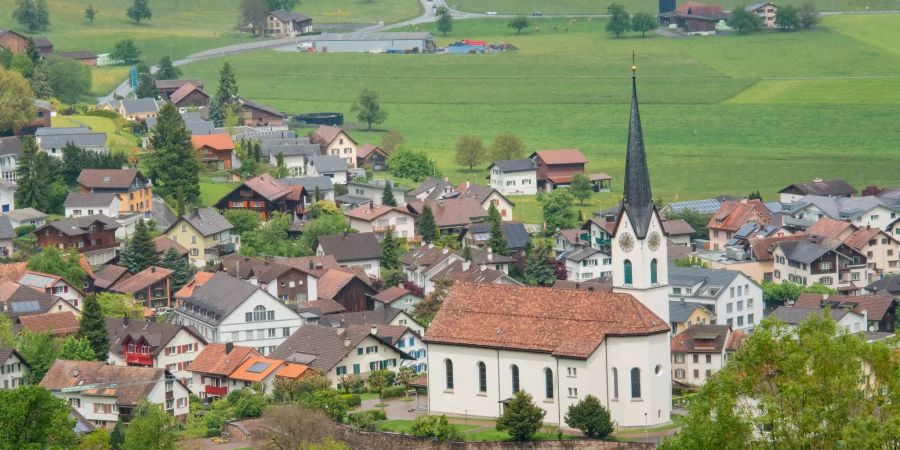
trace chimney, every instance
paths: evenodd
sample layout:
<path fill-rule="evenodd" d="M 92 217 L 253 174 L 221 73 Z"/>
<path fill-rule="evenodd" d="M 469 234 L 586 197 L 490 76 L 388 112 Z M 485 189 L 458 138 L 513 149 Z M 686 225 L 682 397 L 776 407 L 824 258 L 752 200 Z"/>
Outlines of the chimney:
<path fill-rule="evenodd" d="M 233 350 L 234 346 L 234 343 L 232 342 L 227 342 L 225 345 L 225 353 L 226 355 L 230 354 Z"/>
<path fill-rule="evenodd" d="M 442 250 L 442 254 L 447 254 L 449 250 L 448 249 L 447 247 L 443 247 Z"/>
<path fill-rule="evenodd" d="M 471 266 L 471 261 L 465 260 L 463 261 L 462 262 L 462 269 L 464 272 L 469 270 Z"/>
<path fill-rule="evenodd" d="M 315 265 L 313 260 L 310 260 L 309 263 L 309 269 L 313 269 L 316 267 L 314 267 Z"/>
<path fill-rule="evenodd" d="M 493 257 L 492 248 L 489 246 L 488 245 L 486 249 L 487 251 L 487 260 L 489 261 L 493 261 Z"/>
<path fill-rule="evenodd" d="M 156 266 L 152 266 L 150 267 L 151 273 L 155 273 L 156 271 Z"/>
<path fill-rule="evenodd" d="M 370 330 L 370 334 L 376 336 L 377 336 L 377 326 L 374 324 L 373 323 Z"/>
<path fill-rule="evenodd" d="M 73 378 L 77 378 L 79 374 L 79 369 L 77 365 L 73 368 L 72 373 Z"/>
<path fill-rule="evenodd" d="M 345 337 L 344 341 L 344 345 L 345 347 L 349 347 L 351 343 L 351 339 L 350 341 L 349 337 Z"/>
<path fill-rule="evenodd" d="M 479 270 L 482 271 L 486 270 L 486 264 L 483 263 L 479 265 Z"/>

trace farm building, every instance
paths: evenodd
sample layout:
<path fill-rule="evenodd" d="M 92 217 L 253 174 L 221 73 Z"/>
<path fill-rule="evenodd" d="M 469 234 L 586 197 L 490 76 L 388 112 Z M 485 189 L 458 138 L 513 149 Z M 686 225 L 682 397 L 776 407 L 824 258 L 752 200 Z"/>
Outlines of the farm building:
<path fill-rule="evenodd" d="M 358 32 L 356 33 L 326 33 L 304 38 L 301 44 L 306 43 L 311 44 L 316 51 L 323 52 L 385 52 L 393 50 L 406 51 L 433 51 L 435 47 L 433 34 L 425 32 L 376 32 L 370 33 Z"/>

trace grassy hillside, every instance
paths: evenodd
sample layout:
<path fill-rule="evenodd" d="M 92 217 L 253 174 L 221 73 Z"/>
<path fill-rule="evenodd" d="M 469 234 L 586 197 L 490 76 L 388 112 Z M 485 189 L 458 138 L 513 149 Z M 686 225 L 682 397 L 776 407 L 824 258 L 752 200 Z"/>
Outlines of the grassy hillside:
<path fill-rule="evenodd" d="M 807 32 L 681 39 L 657 37 L 612 39 L 602 32 L 603 21 L 544 19 L 534 26 L 540 30 L 518 36 L 501 21 L 456 21 L 454 32 L 441 43 L 466 37 L 512 42 L 521 50 L 505 54 L 470 55 L 306 54 L 267 52 L 228 58 L 236 70 L 241 93 L 292 113 L 335 110 L 347 113 L 357 93 L 365 87 L 378 91 L 389 117 L 383 128 L 402 131 L 411 147 L 427 151 L 453 180 L 483 181 L 486 170 L 468 172 L 453 163 L 453 148 L 458 135 L 470 133 L 489 141 L 500 132 L 516 132 L 532 149 L 578 147 L 590 158 L 590 169 L 612 174 L 614 193 L 601 195 L 598 204 L 610 204 L 620 196 L 627 128 L 631 50 L 637 51 L 640 100 L 655 195 L 669 200 L 707 197 L 724 193 L 743 194 L 759 189 L 768 199 L 789 182 L 817 177 L 843 177 L 858 185 L 900 183 L 896 168 L 896 143 L 900 138 L 900 110 L 896 106 L 900 84 L 900 31 L 893 24 L 897 16 L 828 16 L 822 30 Z M 213 83 L 221 60 L 188 65 L 186 74 Z M 379 133 L 355 132 L 360 142 L 380 142 Z"/>
<path fill-rule="evenodd" d="M 623 4 L 629 12 L 645 11 L 654 13 L 658 11 L 658 0 L 554 0 L 550 1 L 528 0 L 448 0 L 448 4 L 459 10 L 483 13 L 487 11 L 496 11 L 502 14 L 529 14 L 534 11 L 540 11 L 545 14 L 606 14 L 608 5 L 615 2 Z M 895 10 L 900 9 L 900 0 L 812 0 L 820 11 L 861 11 L 867 8 L 871 10 Z M 746 5 L 755 2 L 738 0 L 719 0 L 714 3 L 723 5 L 727 10 L 739 5 Z M 810 0 L 782 0 L 777 5 L 799 5 Z"/>
<path fill-rule="evenodd" d="M 86 126 L 95 132 L 103 132 L 107 134 L 108 144 L 110 151 L 130 154 L 137 149 L 138 143 L 138 138 L 132 134 L 121 130 L 116 121 L 108 118 L 92 116 L 57 116 L 52 119 L 52 127 L 69 127 Z"/>

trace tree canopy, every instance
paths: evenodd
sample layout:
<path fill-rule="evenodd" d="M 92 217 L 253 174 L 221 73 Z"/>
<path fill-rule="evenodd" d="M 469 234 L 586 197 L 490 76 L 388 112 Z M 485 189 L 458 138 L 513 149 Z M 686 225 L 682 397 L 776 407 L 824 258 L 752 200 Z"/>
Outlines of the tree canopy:
<path fill-rule="evenodd" d="M 4 92 L 0 99 L 0 132 L 9 131 L 26 125 L 33 119 L 34 109 L 32 102 L 34 95 L 28 81 L 18 72 L 0 67 L 0 92 Z"/>
<path fill-rule="evenodd" d="M 618 3 L 612 3 L 607 7 L 607 12 L 610 16 L 606 26 L 607 31 L 614 34 L 618 39 L 623 32 L 627 31 L 630 27 L 630 16 L 623 5 Z"/>
<path fill-rule="evenodd" d="M 364 89 L 359 95 L 356 101 L 351 107 L 351 112 L 356 113 L 356 117 L 359 121 L 367 124 L 368 130 L 372 130 L 372 125 L 382 123 L 386 120 L 388 113 L 382 109 L 379 100 L 379 93 L 366 89 Z"/>
<path fill-rule="evenodd" d="M 142 399 L 135 409 L 134 417 L 125 431 L 125 440 L 121 450 L 175 450 L 177 446 L 177 430 L 178 426 L 175 417 L 163 409 L 160 405 L 151 404 Z"/>
<path fill-rule="evenodd" d="M 415 224 L 417 234 L 421 236 L 424 242 L 430 243 L 436 241 L 440 236 L 440 232 L 436 224 L 431 206 L 426 204 L 424 207 Z"/>
<path fill-rule="evenodd" d="M 108 337 L 108 333 L 101 305 L 97 297 L 93 295 L 89 295 L 84 300 L 84 305 L 78 333 L 78 337 L 87 340 L 97 360 L 102 361 L 107 360 L 110 347 Z"/>
<path fill-rule="evenodd" d="M 158 266 L 160 262 L 154 241 L 146 224 L 143 220 L 139 220 L 135 226 L 135 230 L 131 238 L 125 244 L 122 250 L 120 259 L 122 264 L 133 274 L 140 272 L 152 266 Z"/>
<path fill-rule="evenodd" d="M 150 20 L 152 17 L 152 13 L 149 6 L 148 0 L 134 0 L 133 4 L 127 11 L 127 17 L 134 21 L 135 23 L 139 24 L 143 20 Z"/>
<path fill-rule="evenodd" d="M 178 79 L 182 74 L 181 70 L 174 66 L 170 57 L 168 56 L 163 56 L 158 63 L 158 69 L 154 75 L 157 80 L 167 80 Z"/>
<path fill-rule="evenodd" d="M 657 19 L 655 15 L 645 12 L 638 12 L 633 15 L 631 19 L 631 26 L 633 31 L 641 33 L 644 38 L 647 31 L 651 31 L 657 28 Z"/>
<path fill-rule="evenodd" d="M 578 218 L 578 214 L 573 205 L 575 198 L 571 192 L 567 189 L 557 189 L 538 198 L 543 210 L 543 216 L 547 233 L 551 234 L 560 229 L 567 229 L 579 227 Z"/>
<path fill-rule="evenodd" d="M 517 135 L 510 133 L 503 133 L 495 137 L 490 148 L 490 155 L 494 161 L 519 159 L 525 157 L 525 146 L 523 142 Z"/>
<path fill-rule="evenodd" d="M 521 33 L 521 30 L 527 28 L 530 23 L 528 17 L 520 15 L 514 17 L 509 21 L 507 25 L 509 28 L 513 28 L 517 30 L 517 35 Z"/>
<path fill-rule="evenodd" d="M 80 263 L 81 256 L 73 247 L 62 251 L 53 246 L 47 246 L 39 253 L 30 258 L 27 264 L 29 270 L 56 275 L 61 277 L 73 286 L 81 289 L 85 283 L 86 274 Z"/>
<path fill-rule="evenodd" d="M 115 45 L 110 55 L 111 59 L 118 61 L 124 64 L 130 64 L 139 61 L 141 53 L 141 49 L 136 44 L 134 40 L 129 38 L 118 41 Z M 141 72 L 150 73 L 149 68 L 146 70 Z"/>
<path fill-rule="evenodd" d="M 481 138 L 470 135 L 463 135 L 458 138 L 455 148 L 455 159 L 456 163 L 471 170 L 477 165 L 481 164 L 486 156 Z"/>
<path fill-rule="evenodd" d="M 537 431 L 543 424 L 543 419 L 546 413 L 543 409 L 535 404 L 531 395 L 527 392 L 523 390 L 519 390 L 507 401 L 502 416 L 496 421 L 496 427 L 498 431 L 507 431 L 514 441 L 529 441 Z"/>
<path fill-rule="evenodd" d="M 585 200 L 589 199 L 593 193 L 593 186 L 587 176 L 581 173 L 578 173 L 573 176 L 569 190 L 574 197 L 579 200 L 580 204 L 583 205 Z"/>
<path fill-rule="evenodd" d="M 16 6 L 13 12 L 13 18 L 21 25 L 27 28 L 29 32 L 33 33 L 37 31 L 45 30 L 50 25 L 48 8 L 46 0 L 16 0 Z"/>
<path fill-rule="evenodd" d="M 814 2 L 804 2 L 798 10 L 798 18 L 800 26 L 805 29 L 810 29 L 816 25 L 821 21 L 821 17 L 818 12 Z"/>
<path fill-rule="evenodd" d="M 230 62 L 224 62 L 219 74 L 219 84 L 215 96 L 210 100 L 209 111 L 209 118 L 218 127 L 225 126 L 226 119 L 230 116 L 239 116 L 240 111 L 238 87 L 235 74 Z"/>
<path fill-rule="evenodd" d="M 442 6 L 437 9 L 437 20 L 436 22 L 437 30 L 443 34 L 443 36 L 446 36 L 448 32 L 451 32 L 453 28 L 453 20 L 448 9 Z"/>
<path fill-rule="evenodd" d="M 85 97 L 90 93 L 92 80 L 90 68 L 78 61 L 50 55 L 45 62 L 46 66 L 47 72 L 54 95 L 60 100 L 66 103 L 76 103 Z"/>
<path fill-rule="evenodd" d="M 171 103 L 167 103 L 160 109 L 156 124 L 150 137 L 151 148 L 144 160 L 148 168 L 148 176 L 153 179 L 156 191 L 171 199 L 183 196 L 184 201 L 193 204 L 199 200 L 200 193 L 199 182 L 199 163 L 191 142 L 190 133 L 176 107 Z"/>
<path fill-rule="evenodd" d="M 74 422 L 69 418 L 71 407 L 67 401 L 54 395 L 47 389 L 36 386 L 22 386 L 16 389 L 0 390 L 0 448 L 19 449 L 72 448 L 77 444 L 77 437 L 73 430 Z"/>
<path fill-rule="evenodd" d="M 745 5 L 738 5 L 733 8 L 731 16 L 728 21 L 729 26 L 737 30 L 739 34 L 745 34 L 759 31 L 762 27 L 762 20 L 755 12 L 746 10 Z"/>
<path fill-rule="evenodd" d="M 394 176 L 418 182 L 430 176 L 435 177 L 439 177 L 440 173 L 437 168 L 435 162 L 431 160 L 425 152 L 409 150 L 400 146 L 388 157 L 388 165 L 391 172 Z"/>

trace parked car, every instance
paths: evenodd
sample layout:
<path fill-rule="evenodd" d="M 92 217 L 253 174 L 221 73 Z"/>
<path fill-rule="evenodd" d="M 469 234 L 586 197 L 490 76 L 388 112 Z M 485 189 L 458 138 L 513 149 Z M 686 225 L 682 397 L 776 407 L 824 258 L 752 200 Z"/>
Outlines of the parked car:
<path fill-rule="evenodd" d="M 488 11 L 487 10 L 486 15 L 496 15 L 498 14 L 497 11 Z"/>
<path fill-rule="evenodd" d="M 539 17 L 543 15 L 541 11 L 535 11 L 531 13 L 531 16 L 535 17 Z"/>

